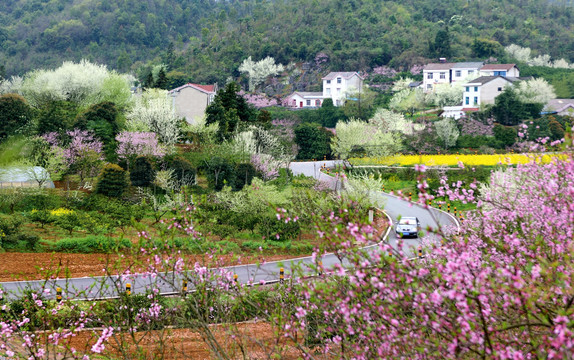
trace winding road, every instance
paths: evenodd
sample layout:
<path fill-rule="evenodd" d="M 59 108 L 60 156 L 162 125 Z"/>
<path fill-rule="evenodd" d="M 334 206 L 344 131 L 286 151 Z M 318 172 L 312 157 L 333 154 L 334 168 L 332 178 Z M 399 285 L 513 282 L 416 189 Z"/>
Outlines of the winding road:
<path fill-rule="evenodd" d="M 143 293 L 154 287 L 159 289 L 161 295 L 170 295 L 181 294 L 184 280 L 182 275 L 169 272 L 152 276 L 147 274 L 137 274 L 102 277 L 92 277 L 27 281 L 5 282 L 0 283 L 0 288 L 4 291 L 3 298 L 14 299 L 19 298 L 26 291 L 44 292 L 45 299 L 55 299 L 57 295 L 56 288 L 62 288 L 62 298 L 81 300 L 92 300 L 110 298 L 114 298 L 125 292 L 128 284 L 132 293 Z M 261 284 L 278 282 L 280 277 L 280 268 L 284 268 L 285 279 L 289 279 L 295 271 L 302 276 L 310 276 L 317 275 L 312 268 L 316 265 L 315 261 L 321 261 L 324 268 L 330 268 L 341 261 L 334 255 L 328 254 L 315 259 L 308 257 L 257 264 L 238 265 L 219 269 L 231 276 L 237 274 L 237 281 L 242 284 Z M 423 228 L 456 225 L 456 219 L 447 213 L 433 208 L 427 209 L 394 196 L 380 192 L 370 194 L 378 205 L 391 217 L 394 223 L 401 216 L 414 216 L 418 217 Z M 297 162 L 291 163 L 290 168 L 295 175 L 302 174 L 313 177 L 328 184 L 333 189 L 341 189 L 343 183 L 340 179 L 329 176 L 321 172 L 321 166 L 333 167 L 341 161 L 320 161 L 318 162 Z M 402 250 L 407 257 L 415 257 L 417 249 L 420 243 L 420 239 L 402 239 Z M 393 226 L 386 239 L 396 251 L 400 241 L 396 238 Z M 378 245 L 366 246 L 367 250 L 377 249 Z"/>

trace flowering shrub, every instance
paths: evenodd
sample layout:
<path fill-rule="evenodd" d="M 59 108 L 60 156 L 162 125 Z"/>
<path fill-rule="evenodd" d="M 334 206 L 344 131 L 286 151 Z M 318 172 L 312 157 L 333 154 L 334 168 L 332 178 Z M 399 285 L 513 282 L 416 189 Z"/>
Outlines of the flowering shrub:
<path fill-rule="evenodd" d="M 74 210 L 63 208 L 59 208 L 50 211 L 50 215 L 58 217 L 65 215 L 68 215 L 74 213 Z M 31 211 L 34 212 L 34 211 L 35 210 Z"/>
<path fill-rule="evenodd" d="M 277 106 L 278 104 L 277 100 L 272 98 L 269 98 L 263 94 L 247 93 L 242 90 L 239 93 L 247 102 L 251 104 L 257 108 L 261 108 L 273 106 Z"/>

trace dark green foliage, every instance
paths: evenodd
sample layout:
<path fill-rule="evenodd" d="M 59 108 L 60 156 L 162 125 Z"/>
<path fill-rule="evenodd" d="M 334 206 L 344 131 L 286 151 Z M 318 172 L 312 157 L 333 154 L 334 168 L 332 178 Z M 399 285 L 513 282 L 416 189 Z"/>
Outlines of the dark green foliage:
<path fill-rule="evenodd" d="M 36 134 L 43 134 L 51 132 L 57 132 L 62 133 L 73 128 L 78 111 L 77 105 L 75 103 L 66 101 L 49 101 L 40 108 L 36 120 Z"/>
<path fill-rule="evenodd" d="M 258 233 L 267 241 L 286 241 L 296 239 L 299 235 L 301 231 L 300 227 L 300 223 L 292 221 L 286 223 L 282 220 L 278 220 L 277 218 L 273 217 L 266 217 L 261 220 L 258 226 Z"/>
<path fill-rule="evenodd" d="M 41 191 L 28 191 L 23 193 L 18 203 L 15 208 L 18 211 L 47 210 L 59 208 L 63 205 L 63 200 L 57 190 L 51 189 L 44 189 Z"/>
<path fill-rule="evenodd" d="M 19 232 L 20 227 L 24 220 L 21 216 L 0 214 L 0 232 L 6 236 L 15 234 Z"/>
<path fill-rule="evenodd" d="M 517 139 L 517 132 L 516 128 L 504 126 L 500 124 L 495 124 L 493 130 L 495 138 L 498 141 L 504 146 L 508 147 L 513 145 Z"/>
<path fill-rule="evenodd" d="M 436 57 L 443 57 L 448 58 L 452 55 L 451 46 L 451 39 L 448 26 L 445 27 L 445 28 L 438 31 L 435 37 L 434 43 L 430 43 L 429 48 L 430 53 Z"/>
<path fill-rule="evenodd" d="M 206 108 L 206 124 L 219 123 L 218 137 L 222 140 L 227 139 L 235 132 L 240 123 L 247 124 L 252 123 L 256 121 L 256 113 L 254 109 L 243 97 L 239 95 L 240 88 L 237 83 L 231 82 L 223 88 L 219 90 L 213 102 Z"/>
<path fill-rule="evenodd" d="M 558 121 L 554 120 L 550 120 L 548 124 L 551 135 L 551 140 L 558 140 L 564 138 L 565 132 L 563 127 Z"/>
<path fill-rule="evenodd" d="M 151 162 L 150 159 L 144 156 L 140 156 L 135 159 L 134 165 L 130 173 L 130 179 L 133 186 L 144 187 L 150 186 L 155 178 L 155 171 Z"/>
<path fill-rule="evenodd" d="M 209 186 L 219 192 L 225 185 L 233 185 L 235 178 L 235 168 L 231 162 L 228 159 L 220 157 L 213 157 L 205 162 L 205 171 L 207 178 Z"/>
<path fill-rule="evenodd" d="M 474 38 L 472 45 L 472 55 L 476 58 L 484 59 L 486 58 L 499 56 L 503 54 L 504 50 L 502 46 L 498 41 L 485 38 Z"/>
<path fill-rule="evenodd" d="M 457 147 L 462 148 L 470 148 L 477 149 L 482 146 L 492 146 L 494 138 L 491 136 L 477 135 L 479 136 L 464 135 L 460 135 L 457 140 Z"/>
<path fill-rule="evenodd" d="M 0 141 L 9 136 L 16 134 L 20 130 L 26 127 L 30 123 L 32 115 L 32 111 L 26 101 L 22 96 L 15 94 L 5 94 L 0 96 Z"/>
<path fill-rule="evenodd" d="M 237 191 L 242 189 L 246 185 L 250 185 L 252 181 L 253 177 L 255 177 L 256 173 L 256 169 L 254 167 L 251 163 L 242 163 L 236 165 L 235 172 L 235 180 L 233 183 L 233 189 Z"/>
<path fill-rule="evenodd" d="M 346 117 L 341 109 L 341 108 L 334 106 L 332 99 L 329 98 L 324 100 L 322 106 L 317 110 L 316 110 L 322 126 L 330 128 L 334 128 L 339 120 L 346 119 Z"/>
<path fill-rule="evenodd" d="M 169 83 L 166 73 L 163 67 L 159 70 L 158 75 L 158 77 L 155 83 L 155 88 L 164 89 L 164 90 L 168 89 Z"/>
<path fill-rule="evenodd" d="M 0 242 L 1 247 L 7 250 L 13 250 L 34 251 L 40 239 L 37 235 L 29 234 L 18 233 L 9 235 L 2 239 L 1 244 Z"/>
<path fill-rule="evenodd" d="M 79 253 L 108 253 L 131 248 L 132 244 L 128 239 L 123 238 L 117 239 L 104 236 L 89 236 L 82 238 L 69 238 L 58 240 L 53 247 L 56 252 Z"/>
<path fill-rule="evenodd" d="M 103 169 L 101 173 L 98 178 L 96 189 L 95 193 L 105 195 L 111 197 L 121 197 L 129 185 L 129 183 L 126 172 L 124 169 L 117 165 L 113 164 L 107 164 Z"/>
<path fill-rule="evenodd" d="M 176 155 L 177 156 L 166 156 L 164 159 L 166 169 L 173 170 L 173 174 L 175 178 L 180 186 L 190 186 L 195 184 L 196 178 L 196 170 L 191 163 L 191 162 L 180 156 Z"/>
<path fill-rule="evenodd" d="M 114 103 L 110 102 L 103 102 L 91 106 L 86 110 L 77 116 L 75 127 L 86 130 L 91 130 L 102 142 L 104 146 L 104 151 L 108 160 L 114 160 L 116 147 L 116 143 L 115 138 L 119 131 L 120 126 L 118 122 L 118 118 L 119 112 Z"/>
<path fill-rule="evenodd" d="M 507 87 L 495 100 L 495 105 L 491 108 L 491 112 L 496 121 L 500 124 L 510 126 L 519 124 L 526 119 L 538 118 L 543 107 L 543 104 L 526 104 L 519 101 L 514 90 L 510 87 Z"/>
<path fill-rule="evenodd" d="M 299 125 L 295 130 L 295 141 L 299 148 L 297 159 L 307 160 L 314 159 L 324 159 L 324 157 L 331 158 L 330 141 L 333 134 L 319 125 L 312 123 L 307 123 Z"/>

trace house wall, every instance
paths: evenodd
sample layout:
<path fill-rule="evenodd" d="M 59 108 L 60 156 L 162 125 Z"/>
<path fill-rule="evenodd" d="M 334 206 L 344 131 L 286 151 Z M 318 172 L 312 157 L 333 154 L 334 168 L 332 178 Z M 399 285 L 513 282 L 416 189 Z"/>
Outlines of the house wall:
<path fill-rule="evenodd" d="M 354 75 L 351 78 L 347 79 L 341 76 L 335 78 L 331 80 L 323 80 L 323 98 L 332 98 L 334 106 L 339 106 L 343 105 L 346 93 L 351 87 L 357 90 L 362 91 L 363 85 L 363 81 L 358 75 Z M 337 80 L 340 78 L 340 84 Z"/>
<path fill-rule="evenodd" d="M 426 92 L 432 91 L 436 85 L 446 83 L 451 83 L 451 70 L 423 70 L 423 90 Z"/>
<path fill-rule="evenodd" d="M 507 87 L 512 85 L 512 83 L 501 78 L 497 78 L 481 86 L 481 91 L 480 100 L 479 104 L 495 104 L 495 98 Z"/>
<path fill-rule="evenodd" d="M 451 70 L 452 76 L 452 82 L 462 81 L 470 77 L 474 76 L 474 78 L 480 77 L 479 73 L 479 69 L 477 68 L 455 68 Z M 460 70 L 460 76 L 458 73 Z"/>
<path fill-rule="evenodd" d="M 487 83 L 481 85 L 471 83 L 465 86 L 463 94 L 463 106 L 480 106 L 484 104 L 495 104 L 495 98 L 508 86 L 512 86 L 512 83 L 502 78 L 495 78 L 495 79 Z"/>
<path fill-rule="evenodd" d="M 205 115 L 205 111 L 214 95 L 207 94 L 192 87 L 187 87 L 180 90 L 179 92 L 172 94 L 174 107 L 177 114 L 185 118 L 188 123 L 193 123 L 195 119 L 203 117 Z"/>

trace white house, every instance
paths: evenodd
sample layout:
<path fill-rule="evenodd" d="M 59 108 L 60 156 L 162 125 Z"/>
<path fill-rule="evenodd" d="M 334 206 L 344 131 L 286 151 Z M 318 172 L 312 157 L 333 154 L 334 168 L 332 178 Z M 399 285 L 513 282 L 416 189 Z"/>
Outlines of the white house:
<path fill-rule="evenodd" d="M 453 83 L 466 80 L 465 79 L 476 77 L 479 76 L 479 69 L 484 65 L 483 62 L 462 62 L 458 63 L 454 63 L 451 69 L 451 82 Z"/>
<path fill-rule="evenodd" d="M 519 78 L 519 70 L 515 64 L 486 64 L 480 68 L 480 76 L 500 76 L 512 78 Z"/>
<path fill-rule="evenodd" d="M 483 62 L 471 62 L 449 63 L 443 62 L 445 63 L 435 63 L 427 64 L 423 69 L 423 89 L 426 93 L 432 91 L 436 85 L 441 84 L 448 83 L 450 84 L 458 81 L 462 81 L 470 76 L 478 75 L 479 69 L 483 66 Z"/>
<path fill-rule="evenodd" d="M 217 91 L 217 85 L 203 85 L 189 83 L 169 91 L 169 95 L 172 97 L 173 107 L 178 115 L 185 118 L 188 123 L 192 123 L 194 119 L 204 117 L 207 106 L 213 101 Z"/>
<path fill-rule="evenodd" d="M 339 106 L 343 105 L 348 93 L 352 91 L 362 91 L 364 78 L 356 72 L 332 72 L 322 78 L 323 82 L 323 91 L 322 96 L 324 99 L 331 98 L 335 106 Z"/>
<path fill-rule="evenodd" d="M 288 107 L 297 108 L 314 108 L 321 107 L 323 100 L 323 92 L 295 92 L 290 95 L 284 100 L 284 105 Z"/>
<path fill-rule="evenodd" d="M 497 96 L 504 91 L 505 88 L 512 85 L 515 81 L 520 81 L 516 78 L 509 78 L 501 76 L 482 76 L 464 84 L 463 101 L 462 105 L 466 107 L 470 106 L 477 107 L 486 104 L 494 104 Z"/>

